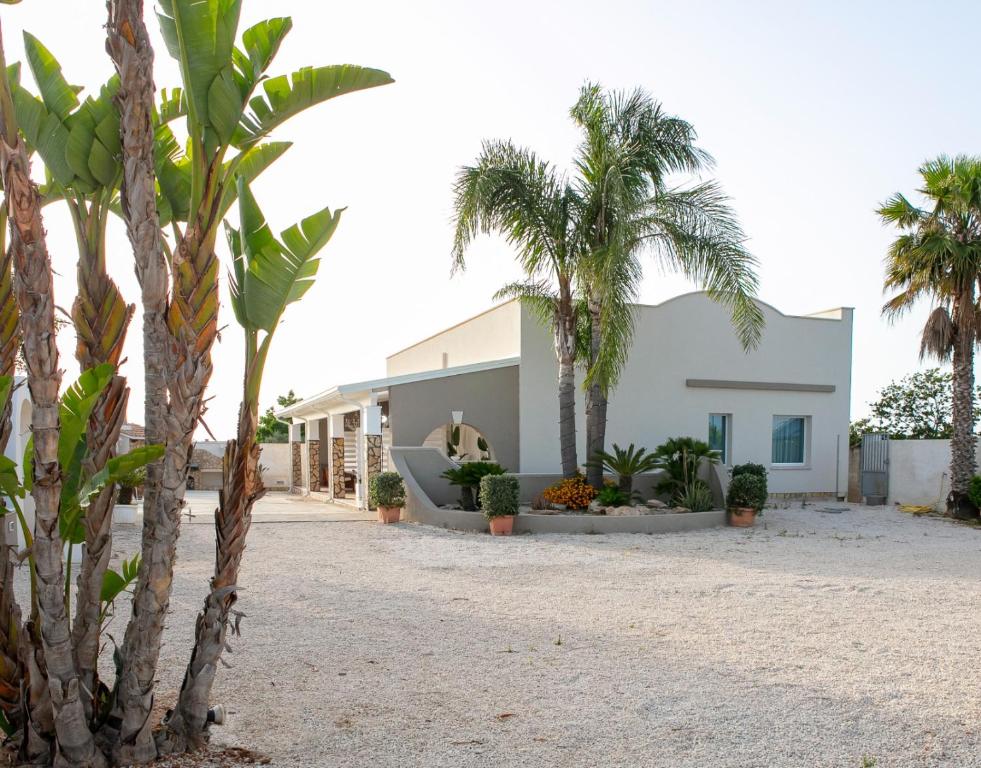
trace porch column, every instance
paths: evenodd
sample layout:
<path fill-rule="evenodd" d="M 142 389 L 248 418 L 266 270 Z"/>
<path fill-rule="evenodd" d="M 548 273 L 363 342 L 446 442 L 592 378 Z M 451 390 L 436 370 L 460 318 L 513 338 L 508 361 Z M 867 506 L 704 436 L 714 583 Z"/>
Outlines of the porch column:
<path fill-rule="evenodd" d="M 344 474 L 345 456 L 344 433 L 344 414 L 330 416 L 329 421 L 330 445 L 330 453 L 328 458 L 330 474 L 330 488 L 333 499 L 345 499 L 345 487 Z"/>
<path fill-rule="evenodd" d="M 381 419 L 382 411 L 381 406 L 373 405 L 362 408 L 362 429 L 364 437 L 365 455 L 364 459 L 365 475 L 364 492 L 369 499 L 370 480 L 374 476 L 380 474 L 382 466 L 382 454 L 383 448 Z M 368 501 L 368 509 L 375 509 Z"/>
<path fill-rule="evenodd" d="M 301 493 L 304 485 L 303 480 L 301 444 L 301 439 L 302 423 L 291 423 L 289 427 L 290 463 L 290 493 Z"/>
<path fill-rule="evenodd" d="M 307 424 L 306 435 L 306 442 L 308 454 L 308 462 L 309 492 L 316 492 L 320 490 L 320 420 L 311 419 Z"/>

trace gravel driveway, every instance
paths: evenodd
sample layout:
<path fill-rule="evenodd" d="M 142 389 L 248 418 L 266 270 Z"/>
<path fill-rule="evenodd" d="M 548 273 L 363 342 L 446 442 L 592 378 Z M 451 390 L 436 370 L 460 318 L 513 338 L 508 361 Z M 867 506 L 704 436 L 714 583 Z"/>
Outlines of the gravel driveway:
<path fill-rule="evenodd" d="M 821 513 L 819 507 L 766 511 L 766 527 L 662 535 L 526 536 L 501 539 L 410 525 L 380 526 L 348 511 L 322 516 L 325 506 L 272 497 L 264 502 L 246 554 L 239 606 L 248 616 L 214 692 L 232 711 L 229 725 L 216 729 L 215 742 L 255 748 L 279 766 L 447 766 L 694 766 L 710 768 L 861 766 L 981 766 L 981 599 L 981 531 L 937 519 L 915 518 L 890 509 L 853 507 L 841 514 Z M 163 653 L 161 697 L 178 687 L 213 556 L 213 530 L 195 523 L 182 531 L 175 595 Z M 136 530 L 118 530 L 123 547 L 136 544 Z M 194 505 L 204 512 L 213 501 L 199 494 Z"/>

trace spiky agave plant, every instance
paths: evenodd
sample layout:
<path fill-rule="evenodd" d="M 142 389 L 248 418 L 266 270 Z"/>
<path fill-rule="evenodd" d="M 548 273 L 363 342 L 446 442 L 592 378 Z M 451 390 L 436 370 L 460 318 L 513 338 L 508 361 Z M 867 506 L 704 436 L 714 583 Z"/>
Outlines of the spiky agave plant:
<path fill-rule="evenodd" d="M 241 179 L 238 184 L 240 230 L 226 225 L 227 237 L 232 256 L 231 289 L 233 313 L 245 332 L 245 377 L 236 438 L 227 442 L 223 465 L 223 483 L 215 518 L 217 541 L 215 570 L 203 609 L 196 622 L 195 643 L 175 711 L 166 723 L 172 738 L 189 741 L 193 747 L 204 740 L 211 689 L 225 643 L 230 611 L 237 598 L 238 573 L 250 525 L 253 505 L 264 493 L 259 462 L 260 447 L 256 441 L 260 392 L 265 364 L 277 328 L 288 305 L 300 300 L 313 284 L 320 260 L 315 257 L 331 238 L 342 213 L 325 208 L 283 231 L 278 239 L 274 237 L 249 187 Z"/>

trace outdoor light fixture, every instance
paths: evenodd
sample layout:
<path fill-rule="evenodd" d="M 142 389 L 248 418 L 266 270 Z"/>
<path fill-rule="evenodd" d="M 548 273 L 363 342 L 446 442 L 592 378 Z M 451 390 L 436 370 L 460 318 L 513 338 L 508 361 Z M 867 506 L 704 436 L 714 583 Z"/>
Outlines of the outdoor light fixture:
<path fill-rule="evenodd" d="M 463 411 L 462 410 L 458 411 L 451 411 L 452 416 L 452 420 L 454 425 L 461 425 L 463 422 Z"/>

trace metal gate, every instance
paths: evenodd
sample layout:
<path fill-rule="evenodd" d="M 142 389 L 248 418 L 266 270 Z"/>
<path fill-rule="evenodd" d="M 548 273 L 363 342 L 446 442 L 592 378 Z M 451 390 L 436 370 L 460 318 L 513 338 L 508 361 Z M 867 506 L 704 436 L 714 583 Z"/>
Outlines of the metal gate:
<path fill-rule="evenodd" d="M 866 499 L 868 505 L 884 505 L 888 496 L 888 482 L 889 442 L 888 435 L 881 433 L 863 435 L 861 447 L 861 493 Z"/>

